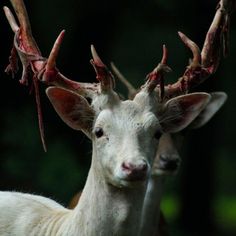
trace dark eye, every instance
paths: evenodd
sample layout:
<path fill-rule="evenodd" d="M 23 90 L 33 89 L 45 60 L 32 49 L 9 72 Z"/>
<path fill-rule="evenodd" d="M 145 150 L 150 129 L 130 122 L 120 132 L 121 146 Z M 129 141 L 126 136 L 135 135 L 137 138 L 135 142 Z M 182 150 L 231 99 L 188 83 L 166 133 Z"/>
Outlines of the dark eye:
<path fill-rule="evenodd" d="M 159 130 L 157 130 L 154 135 L 155 139 L 159 140 L 162 134 L 163 133 Z"/>
<path fill-rule="evenodd" d="M 102 137 L 104 133 L 102 128 L 98 128 L 100 127 L 96 128 L 95 127 L 95 132 L 94 132 L 96 137 L 98 138 Z"/>

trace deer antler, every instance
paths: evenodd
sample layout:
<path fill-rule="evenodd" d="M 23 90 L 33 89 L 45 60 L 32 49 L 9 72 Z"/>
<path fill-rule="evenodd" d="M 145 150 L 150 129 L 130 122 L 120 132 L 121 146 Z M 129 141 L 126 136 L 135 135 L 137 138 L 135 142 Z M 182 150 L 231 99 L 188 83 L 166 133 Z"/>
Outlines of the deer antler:
<path fill-rule="evenodd" d="M 44 138 L 42 115 L 38 86 L 38 82 L 41 81 L 48 85 L 52 85 L 68 89 L 81 95 L 92 99 L 99 93 L 108 91 L 114 88 L 113 76 L 101 60 L 93 45 L 91 48 L 93 59 L 91 62 L 96 72 L 100 84 L 81 83 L 70 80 L 60 73 L 56 66 L 56 59 L 58 55 L 60 47 L 62 43 L 65 31 L 62 31 L 55 42 L 48 59 L 43 57 L 32 35 L 31 28 L 27 12 L 24 5 L 23 0 L 10 0 L 15 11 L 19 22 L 19 26 L 10 10 L 6 7 L 3 7 L 7 18 L 12 29 L 15 34 L 13 47 L 10 58 L 10 65 L 6 68 L 6 72 L 11 72 L 13 76 L 17 71 L 17 52 L 23 65 L 23 72 L 20 82 L 27 86 L 31 78 L 34 87 L 36 99 L 41 137 L 44 148 L 46 150 Z M 165 72 L 169 72 L 170 68 L 166 65 L 167 59 L 167 49 L 163 45 L 163 57 L 161 62 L 147 77 L 147 81 L 143 88 L 150 93 L 154 90 L 158 92 L 161 100 L 170 98 L 180 94 L 186 93 L 195 86 L 201 83 L 210 75 L 214 73 L 219 63 L 221 50 L 227 51 L 227 44 L 228 40 L 227 35 L 229 28 L 229 21 L 230 15 L 235 7 L 235 0 L 221 0 L 219 4 L 212 24 L 207 34 L 205 42 L 201 54 L 198 46 L 182 33 L 179 33 L 180 38 L 191 50 L 193 54 L 193 60 L 187 68 L 182 76 L 175 84 L 164 86 L 163 76 Z"/>
<path fill-rule="evenodd" d="M 119 70 L 113 62 L 111 62 L 111 68 L 113 73 L 116 77 L 118 79 L 125 85 L 128 90 L 128 95 L 129 99 L 133 99 L 137 92 L 137 91 L 133 86 L 125 77 Z"/>
<path fill-rule="evenodd" d="M 155 67 L 153 71 L 149 73 L 146 77 L 147 81 L 145 85 L 144 86 L 150 94 L 158 85 L 158 88 L 160 88 L 160 99 L 162 100 L 164 96 L 164 73 L 167 73 L 172 71 L 170 67 L 167 64 L 167 62 L 168 54 L 166 45 L 163 45 L 163 55 L 160 63 Z M 117 68 L 114 63 L 111 63 L 112 70 L 116 77 L 127 87 L 128 91 L 128 95 L 131 99 L 137 94 L 138 90 L 136 90 Z"/>
<path fill-rule="evenodd" d="M 6 7 L 4 7 L 4 11 L 10 25 L 12 29 L 15 34 L 14 43 L 13 50 L 12 48 L 10 59 L 10 65 L 6 68 L 6 72 L 12 72 L 13 78 L 16 71 L 17 73 L 18 68 L 16 56 L 17 51 L 23 66 L 23 70 L 22 77 L 20 81 L 23 84 L 27 85 L 29 76 L 30 68 L 31 67 L 33 71 L 38 69 L 42 67 L 42 64 L 44 60 L 41 55 L 41 53 L 36 44 L 31 32 L 31 29 L 26 10 L 23 1 L 18 1 L 12 0 L 11 2 L 14 8 L 18 18 L 21 27 L 18 26 L 14 17 L 10 10 Z M 42 113 L 38 88 L 38 83 L 34 74 L 32 78 L 35 91 L 35 95 L 37 107 L 39 124 L 41 140 L 45 151 L 46 151 L 46 146 L 44 136 L 44 130 L 42 117 Z M 26 56 L 27 52 L 29 54 Z"/>
<path fill-rule="evenodd" d="M 191 89 L 203 82 L 212 74 L 215 72 L 219 64 L 221 53 L 222 51 L 225 57 L 227 51 L 229 27 L 230 15 L 235 10 L 236 2 L 235 0 L 220 0 L 219 4 L 218 4 L 216 13 L 212 23 L 207 33 L 202 51 L 199 50 L 197 45 L 186 36 L 182 33 L 179 32 L 179 36 L 186 46 L 190 48 L 193 54 L 193 60 L 187 68 L 182 77 L 174 84 L 167 86 L 165 90 L 167 96 L 170 97 L 176 96 L 178 94 L 187 93 Z"/>
<path fill-rule="evenodd" d="M 91 50 L 93 58 L 91 61 L 90 59 L 90 61 L 94 68 L 97 75 L 97 80 L 100 81 L 101 85 L 101 90 L 104 91 L 113 89 L 115 85 L 114 84 L 114 79 L 112 74 L 105 65 L 102 61 L 98 55 L 94 46 L 92 44 L 91 46 Z"/>
<path fill-rule="evenodd" d="M 7 19 L 15 35 L 13 48 L 9 59 L 10 63 L 5 70 L 8 73 L 12 72 L 13 78 L 18 69 L 17 61 L 17 52 L 23 67 L 22 77 L 20 83 L 27 85 L 29 84 L 29 80 L 31 79 L 34 87 L 37 107 L 40 131 L 40 134 L 44 149 L 46 152 L 46 147 L 44 139 L 44 131 L 38 86 L 38 82 L 41 81 L 48 85 L 53 85 L 71 90 L 85 97 L 92 98 L 96 95 L 99 88 L 98 84 L 85 83 L 81 83 L 70 80 L 60 73 L 56 66 L 56 60 L 65 32 L 66 31 L 62 31 L 56 40 L 50 54 L 48 59 L 42 57 L 41 53 L 32 35 L 31 28 L 26 9 L 23 0 L 11 0 L 11 3 L 16 13 L 20 25 L 18 25 L 12 13 L 8 7 L 4 6 L 4 11 Z M 101 89 L 105 89 L 108 85 L 113 89 L 112 76 L 103 63 L 102 64 L 97 54 L 94 47 L 92 46 L 93 63 L 98 76 L 97 77 L 101 83 Z M 102 74 L 107 76 L 103 78 Z"/>
<path fill-rule="evenodd" d="M 182 77 L 180 77 L 176 83 L 168 85 L 161 89 L 161 83 L 156 88 L 156 90 L 161 90 L 161 97 L 167 99 L 174 97 L 181 94 L 188 93 L 190 90 L 206 80 L 207 78 L 215 72 L 219 64 L 221 53 L 225 56 L 228 49 L 228 41 L 229 25 L 230 17 L 231 13 L 235 10 L 236 4 L 236 0 L 221 0 L 218 5 L 216 13 L 212 23 L 207 33 L 202 51 L 199 48 L 196 43 L 191 40 L 185 35 L 181 32 L 178 32 L 179 35 L 184 44 L 192 51 L 193 57 L 189 65 L 186 69 Z M 121 73 L 113 63 L 112 67 L 113 71 L 120 80 L 127 88 L 132 97 L 138 92 L 134 89 L 132 85 L 128 84 L 127 80 Z M 148 76 L 153 76 L 153 72 L 155 75 L 155 68 Z"/>
<path fill-rule="evenodd" d="M 167 73 L 172 71 L 170 67 L 168 67 L 167 62 L 168 55 L 167 48 L 164 44 L 163 46 L 163 55 L 161 61 L 153 71 L 147 75 L 147 88 L 149 92 L 152 92 L 159 84 L 160 94 L 160 99 L 161 101 L 164 97 L 164 73 Z"/>

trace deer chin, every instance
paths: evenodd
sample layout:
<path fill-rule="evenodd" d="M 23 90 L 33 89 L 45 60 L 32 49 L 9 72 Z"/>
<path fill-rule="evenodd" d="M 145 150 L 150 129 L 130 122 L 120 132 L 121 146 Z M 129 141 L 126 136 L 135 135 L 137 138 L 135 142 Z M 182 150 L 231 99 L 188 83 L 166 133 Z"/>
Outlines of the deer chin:
<path fill-rule="evenodd" d="M 130 178 L 127 176 L 114 175 L 113 177 L 109 178 L 109 183 L 115 187 L 120 188 L 136 188 L 144 186 L 147 184 L 147 176 L 145 176 L 141 178 Z"/>
<path fill-rule="evenodd" d="M 163 168 L 153 168 L 152 171 L 151 175 L 154 177 L 155 176 L 173 176 L 177 174 L 178 173 L 178 169 L 180 168 L 176 168 L 175 170 L 170 170 Z"/>
<path fill-rule="evenodd" d="M 114 185 L 119 188 L 137 188 L 143 186 L 145 186 L 147 182 L 147 179 L 141 180 L 132 180 L 122 179 L 118 179 Z"/>

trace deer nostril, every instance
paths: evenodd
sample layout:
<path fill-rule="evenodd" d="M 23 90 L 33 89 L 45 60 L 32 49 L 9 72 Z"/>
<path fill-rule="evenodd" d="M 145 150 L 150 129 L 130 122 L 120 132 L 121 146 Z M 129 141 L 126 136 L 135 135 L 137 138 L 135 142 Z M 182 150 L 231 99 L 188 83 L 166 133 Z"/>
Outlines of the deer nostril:
<path fill-rule="evenodd" d="M 134 170 L 134 165 L 128 162 L 123 162 L 122 165 L 122 169 L 126 171 L 132 171 L 133 168 Z"/>
<path fill-rule="evenodd" d="M 141 172 L 142 171 L 146 172 L 148 168 L 148 166 L 146 162 L 144 163 L 139 165 L 138 168 Z"/>
<path fill-rule="evenodd" d="M 169 171 L 173 171 L 177 170 L 178 167 L 180 163 L 180 159 L 178 155 L 160 155 L 160 161 L 161 169 L 164 169 Z"/>
<path fill-rule="evenodd" d="M 129 162 L 123 162 L 122 165 L 122 169 L 129 171 L 146 171 L 148 167 L 147 163 L 145 162 L 142 163 L 137 165 L 138 164 L 133 164 Z"/>
<path fill-rule="evenodd" d="M 160 160 L 166 162 L 168 159 L 166 155 L 160 154 Z"/>
<path fill-rule="evenodd" d="M 146 161 L 141 162 L 143 163 L 136 164 L 128 162 L 123 162 L 121 166 L 123 171 L 126 173 L 128 179 L 131 180 L 135 181 L 136 180 L 141 180 L 145 178 L 147 174 L 148 167 L 148 163 L 147 165 Z"/>
<path fill-rule="evenodd" d="M 165 166 L 166 169 L 172 171 L 176 170 L 178 166 L 178 162 L 174 160 L 170 161 L 168 161 Z"/>

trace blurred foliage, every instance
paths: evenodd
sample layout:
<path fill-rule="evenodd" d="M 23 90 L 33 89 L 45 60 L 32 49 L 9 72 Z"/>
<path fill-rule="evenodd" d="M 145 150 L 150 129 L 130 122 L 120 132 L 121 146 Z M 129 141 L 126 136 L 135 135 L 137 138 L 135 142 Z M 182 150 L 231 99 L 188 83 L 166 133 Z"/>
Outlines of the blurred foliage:
<path fill-rule="evenodd" d="M 35 38 L 41 48 L 43 55 L 47 56 L 56 37 L 62 29 L 66 29 L 66 35 L 58 60 L 58 66 L 63 73 L 72 79 L 82 81 L 95 81 L 95 75 L 92 68 L 89 64 L 90 54 L 89 49 L 91 42 L 95 45 L 103 60 L 108 64 L 113 60 L 127 78 L 138 88 L 143 82 L 146 75 L 154 68 L 161 58 L 162 44 L 166 44 L 169 50 L 169 64 L 174 71 L 166 77 L 166 84 L 174 81 L 183 73 L 191 55 L 178 38 L 177 31 L 181 30 L 201 46 L 206 32 L 213 18 L 217 1 L 213 0 L 206 1 L 202 0 L 186 1 L 162 0 L 114 1 L 102 0 L 98 1 L 92 0 L 87 1 L 63 0 L 54 1 L 39 0 L 35 1 L 25 1 L 28 9 Z M 0 96 L 1 107 L 0 126 L 0 188 L 4 190 L 17 190 L 36 193 L 51 197 L 66 205 L 75 192 L 82 190 L 91 160 L 91 144 L 83 134 L 71 130 L 59 119 L 48 102 L 44 94 L 44 87 L 40 86 L 48 152 L 44 154 L 40 141 L 37 123 L 37 117 L 33 93 L 29 96 L 29 89 L 18 84 L 20 72 L 13 81 L 4 72 L 11 46 L 13 36 L 2 13 L 0 15 L 1 27 L 0 31 L 2 42 L 0 64 L 1 91 Z M 199 218 L 203 205 L 202 201 L 206 198 L 207 207 L 211 211 L 215 229 L 214 235 L 235 235 L 236 229 L 236 199 L 235 175 L 236 163 L 235 154 L 236 108 L 235 104 L 236 98 L 234 73 L 236 49 L 236 21 L 234 16 L 231 23 L 230 47 L 231 51 L 229 56 L 221 62 L 219 70 L 199 90 L 208 91 L 221 90 L 227 92 L 229 98 L 225 106 L 207 126 L 188 135 L 181 153 L 183 157 L 182 169 L 177 177 L 170 178 L 166 187 L 166 194 L 162 205 L 170 225 L 172 235 L 203 235 L 206 226 L 202 226 L 202 231 L 195 231 L 183 224 L 179 224 L 183 218 L 184 206 L 188 208 L 187 217 L 193 220 L 195 215 L 200 219 L 194 224 L 201 228 L 200 218 L 205 219 L 205 212 Z M 117 90 L 123 94 L 127 93 L 124 87 L 117 82 Z M 9 1 L 3 0 L 2 5 L 9 5 Z M 184 201 L 191 197 L 191 202 Z M 207 236 L 212 235 L 206 231 Z M 191 196 L 188 191 L 193 191 Z"/>

